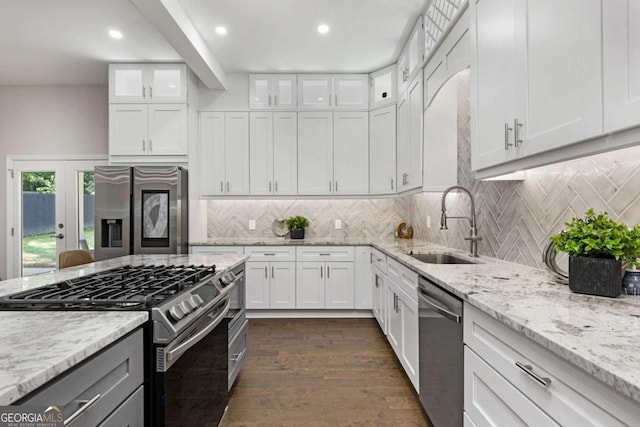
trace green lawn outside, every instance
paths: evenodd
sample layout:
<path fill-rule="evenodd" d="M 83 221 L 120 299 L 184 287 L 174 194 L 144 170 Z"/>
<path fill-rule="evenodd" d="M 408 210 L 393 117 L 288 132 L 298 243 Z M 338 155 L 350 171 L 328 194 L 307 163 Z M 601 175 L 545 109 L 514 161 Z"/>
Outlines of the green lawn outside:
<path fill-rule="evenodd" d="M 30 268 L 45 268 L 50 267 L 55 268 L 56 262 L 56 242 L 55 233 L 42 234 L 23 237 L 23 267 Z M 89 248 L 94 249 L 94 228 L 84 228 L 84 235 L 80 238 L 86 238 Z"/>

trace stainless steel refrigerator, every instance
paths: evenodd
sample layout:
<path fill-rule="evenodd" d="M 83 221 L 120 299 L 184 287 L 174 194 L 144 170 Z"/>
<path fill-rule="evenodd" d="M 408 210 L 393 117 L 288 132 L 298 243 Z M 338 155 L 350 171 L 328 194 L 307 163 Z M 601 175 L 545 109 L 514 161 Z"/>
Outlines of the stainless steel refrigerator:
<path fill-rule="evenodd" d="M 95 168 L 95 260 L 103 260 L 131 254 L 188 254 L 188 173 L 186 169 L 173 166 L 105 166 Z"/>

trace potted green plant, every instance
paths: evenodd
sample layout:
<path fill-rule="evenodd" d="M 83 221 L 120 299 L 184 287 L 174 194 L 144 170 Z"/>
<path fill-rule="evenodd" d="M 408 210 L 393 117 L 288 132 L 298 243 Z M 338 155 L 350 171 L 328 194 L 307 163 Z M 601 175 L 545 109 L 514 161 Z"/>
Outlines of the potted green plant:
<path fill-rule="evenodd" d="M 593 209 L 589 209 L 585 214 L 585 218 L 574 218 L 570 221 L 565 223 L 565 229 L 550 237 L 558 251 L 566 252 L 570 255 L 569 262 L 569 287 L 573 292 L 612 297 L 620 295 L 622 287 L 622 261 L 625 260 L 635 265 L 640 254 L 640 225 L 630 229 L 625 224 L 617 222 L 608 216 L 607 211 L 596 215 Z"/>
<path fill-rule="evenodd" d="M 305 228 L 309 226 L 309 222 L 307 218 L 301 215 L 293 216 L 284 220 L 289 230 L 291 239 L 304 239 L 305 232 Z"/>

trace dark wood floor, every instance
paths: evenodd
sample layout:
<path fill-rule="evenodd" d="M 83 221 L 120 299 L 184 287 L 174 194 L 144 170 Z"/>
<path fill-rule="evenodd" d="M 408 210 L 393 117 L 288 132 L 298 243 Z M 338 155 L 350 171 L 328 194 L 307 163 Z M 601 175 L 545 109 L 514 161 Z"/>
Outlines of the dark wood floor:
<path fill-rule="evenodd" d="M 225 427 L 254 426 L 430 426 L 417 396 L 374 319 L 252 319 L 249 323 L 249 356 L 231 392 Z"/>

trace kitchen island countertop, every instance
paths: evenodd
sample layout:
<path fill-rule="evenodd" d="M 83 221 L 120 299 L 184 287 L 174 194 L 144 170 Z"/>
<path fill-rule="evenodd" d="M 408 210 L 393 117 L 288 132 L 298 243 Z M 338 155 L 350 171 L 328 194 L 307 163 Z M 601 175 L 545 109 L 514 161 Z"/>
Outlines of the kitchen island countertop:
<path fill-rule="evenodd" d="M 147 321 L 149 317 L 147 311 L 0 311 L 0 406 L 9 405 L 17 401 L 67 370 L 77 365 L 135 329 Z M 175 264 L 216 265 L 217 271 L 231 269 L 243 262 L 247 257 L 240 255 L 132 255 L 46 273 L 0 282 L 0 296 L 6 295 L 120 266 L 145 264 L 168 265 Z"/>

